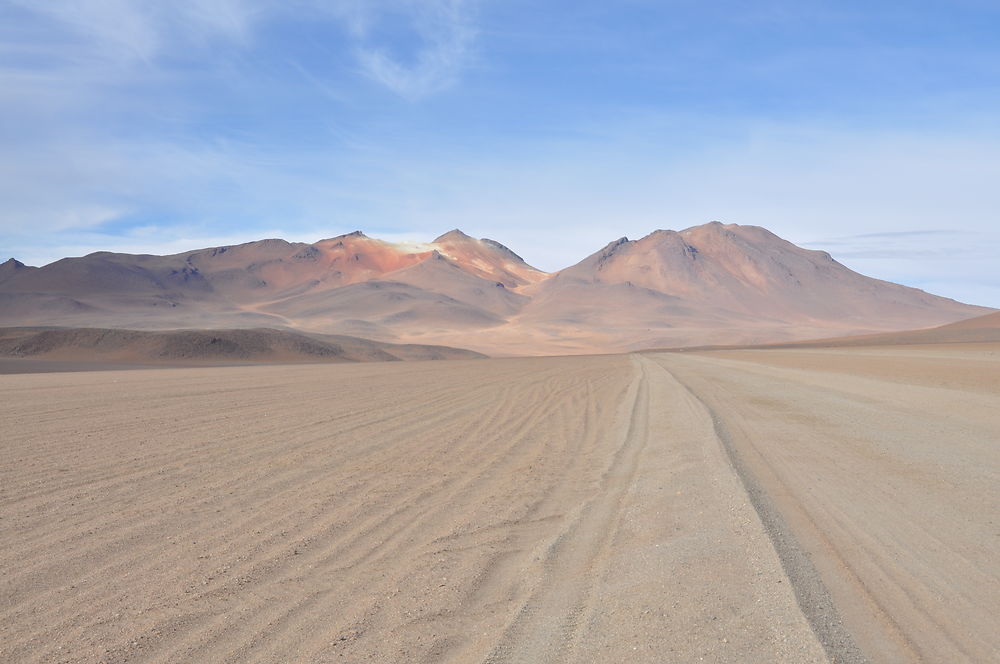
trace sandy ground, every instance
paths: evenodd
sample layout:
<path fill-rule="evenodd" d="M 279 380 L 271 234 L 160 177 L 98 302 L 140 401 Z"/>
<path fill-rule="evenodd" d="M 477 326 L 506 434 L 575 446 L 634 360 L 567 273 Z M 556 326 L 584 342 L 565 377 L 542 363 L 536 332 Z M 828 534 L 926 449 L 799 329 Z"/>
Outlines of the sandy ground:
<path fill-rule="evenodd" d="M 770 351 L 340 365 L 305 365 L 2 375 L 0 387 L 0 661 L 21 662 L 843 662 L 878 661 L 995 661 L 1000 641 L 998 446 L 1000 424 L 995 373 L 967 374 L 966 368 L 1000 366 L 1000 348 L 968 350 Z"/>
<path fill-rule="evenodd" d="M 947 346 L 787 351 L 742 351 L 652 356 L 694 391 L 715 414 L 722 436 L 764 492 L 764 502 L 777 509 L 799 546 L 819 572 L 847 629 L 873 662 L 1000 662 L 1000 343 Z"/>

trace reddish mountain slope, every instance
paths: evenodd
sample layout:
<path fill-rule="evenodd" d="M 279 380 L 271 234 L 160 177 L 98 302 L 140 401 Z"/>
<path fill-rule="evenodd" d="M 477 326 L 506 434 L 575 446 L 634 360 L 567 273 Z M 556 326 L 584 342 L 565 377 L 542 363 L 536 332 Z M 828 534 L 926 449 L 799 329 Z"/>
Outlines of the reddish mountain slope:
<path fill-rule="evenodd" d="M 929 327 L 976 316 L 991 311 L 857 274 L 824 253 L 802 249 L 760 227 L 712 223 L 678 232 L 660 230 L 634 242 L 623 238 L 553 276 L 534 269 L 508 248 L 490 239 L 476 240 L 455 229 L 428 243 L 388 243 L 357 232 L 309 244 L 270 240 L 163 256 L 97 253 L 33 269 L 11 260 L 0 265 L 0 326 L 51 325 L 161 329 L 187 327 L 276 327 L 466 347 L 489 353 L 553 353 L 622 351 L 646 347 L 770 342 Z"/>
<path fill-rule="evenodd" d="M 712 223 L 678 232 L 659 230 L 637 241 L 618 240 L 583 261 L 554 275 L 537 289 L 531 306 L 524 316 L 526 320 L 551 320 L 554 315 L 571 324 L 593 321 L 635 328 L 663 327 L 709 328 L 749 326 L 748 334 L 753 335 L 753 329 L 777 326 L 814 327 L 837 329 L 904 329 L 941 324 L 988 311 L 910 288 L 860 275 L 834 260 L 828 253 L 802 249 L 759 227 Z"/>
<path fill-rule="evenodd" d="M 473 239 L 454 230 L 430 244 L 396 244 L 370 238 L 358 232 L 307 244 L 274 239 L 163 256 L 118 254 L 103 252 L 61 260 L 41 268 L 28 268 L 9 260 L 0 269 L 0 323 L 12 325 L 108 325 L 145 328 L 233 325 L 240 326 L 275 325 L 333 331 L 363 330 L 388 339 L 409 328 L 462 329 L 472 326 L 495 326 L 522 307 L 526 299 L 512 291 L 546 277 L 496 241 Z"/>

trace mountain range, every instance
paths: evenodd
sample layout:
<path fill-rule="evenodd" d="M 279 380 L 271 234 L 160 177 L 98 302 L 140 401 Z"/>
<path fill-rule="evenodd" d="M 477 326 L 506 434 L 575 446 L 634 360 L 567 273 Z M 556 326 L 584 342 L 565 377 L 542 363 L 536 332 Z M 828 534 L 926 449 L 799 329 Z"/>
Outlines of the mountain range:
<path fill-rule="evenodd" d="M 823 252 L 803 249 L 760 227 L 714 222 L 680 231 L 658 230 L 638 240 L 617 239 L 574 265 L 554 273 L 539 271 L 498 241 L 473 238 L 455 229 L 428 243 L 390 243 L 356 232 L 308 244 L 272 239 L 161 256 L 99 252 L 32 268 L 12 259 L 0 265 L 0 326 L 39 326 L 141 329 L 267 328 L 353 336 L 385 342 L 451 345 L 495 355 L 616 352 L 653 347 L 762 343 L 932 327 L 990 313 L 992 309 L 970 305 L 856 273 Z"/>

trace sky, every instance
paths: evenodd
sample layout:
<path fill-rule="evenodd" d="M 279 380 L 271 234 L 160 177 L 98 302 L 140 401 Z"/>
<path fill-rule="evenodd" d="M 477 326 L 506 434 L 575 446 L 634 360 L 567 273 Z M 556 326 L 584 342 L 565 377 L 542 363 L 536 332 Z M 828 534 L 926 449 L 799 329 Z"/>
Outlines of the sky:
<path fill-rule="evenodd" d="M 806 248 L 826 250 L 857 271 L 966 301 L 1000 308 L 1000 4 L 992 0 L 714 0 L 551 0 L 0 0 L 0 255 L 36 265 L 101 249 L 162 254 L 271 237 L 310 242 L 356 230 L 389 240 L 429 240 L 452 228 L 503 242 L 540 269 L 563 269 L 622 235 L 637 239 L 657 228 L 681 229 L 713 220 L 760 225 Z"/>

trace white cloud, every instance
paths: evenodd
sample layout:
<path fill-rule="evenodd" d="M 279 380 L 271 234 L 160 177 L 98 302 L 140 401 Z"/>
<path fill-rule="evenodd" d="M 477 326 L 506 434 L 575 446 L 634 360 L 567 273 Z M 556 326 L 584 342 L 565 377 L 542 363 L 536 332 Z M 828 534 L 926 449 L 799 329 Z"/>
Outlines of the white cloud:
<path fill-rule="evenodd" d="M 453 85 L 471 58 L 476 31 L 471 18 L 472 11 L 468 0 L 405 0 L 401 2 L 369 4 L 367 10 L 359 10 L 357 3 L 348 3 L 349 13 L 345 14 L 358 41 L 357 52 L 363 71 L 374 80 L 406 99 L 419 99 L 444 89 Z M 378 43 L 377 34 L 380 23 L 394 19 L 404 21 L 418 44 L 414 52 L 406 58 L 392 52 L 387 45 Z"/>
<path fill-rule="evenodd" d="M 26 77 L 59 77 L 70 83 L 81 74 L 88 78 L 109 78 L 108 64 L 124 67 L 121 76 L 133 65 L 152 66 L 169 55 L 188 55 L 192 50 L 218 42 L 245 48 L 252 46 L 256 30 L 275 18 L 341 23 L 347 33 L 347 44 L 354 54 L 361 74 L 408 100 L 420 99 L 454 85 L 471 60 L 477 31 L 473 19 L 475 0 L 309 0 L 288 4 L 275 0 L 141 0 L 0 0 L 20 10 L 21 17 L 33 15 L 43 21 L 32 25 L 32 35 L 22 29 L 20 38 L 0 39 L 0 53 L 43 55 L 47 64 L 0 70 L 0 81 L 10 84 Z M 400 38 L 414 45 L 407 54 L 397 50 Z"/>
<path fill-rule="evenodd" d="M 802 244 L 808 248 L 826 250 L 841 262 L 859 272 L 921 288 L 930 292 L 977 304 L 1000 307 L 1000 273 L 995 268 L 1000 251 L 1000 228 L 971 230 L 961 228 L 912 231 L 865 233 L 848 236 L 826 237 Z"/>
<path fill-rule="evenodd" d="M 127 58 L 149 59 L 159 47 L 160 37 L 150 11 L 151 5 L 142 6 L 128 0 L 50 0 L 46 2 L 32 2 L 28 0 L 14 0 L 22 7 L 45 15 L 82 36 L 98 43 L 111 54 Z"/>
<path fill-rule="evenodd" d="M 206 35 L 222 35 L 232 40 L 243 41 L 248 39 L 257 22 L 264 19 L 266 15 L 274 9 L 269 3 L 249 0 L 190 0 L 186 2 L 178 2 L 171 3 L 186 20 L 186 25 L 199 27 Z"/>
<path fill-rule="evenodd" d="M 122 61 L 135 60 L 150 61 L 167 48 L 189 43 L 192 38 L 219 37 L 231 40 L 242 40 L 247 38 L 255 19 L 261 15 L 266 5 L 248 0 L 47 0 L 40 2 L 29 0 L 10 0 L 16 5 L 44 16 L 68 29 L 89 42 L 108 57 Z"/>

